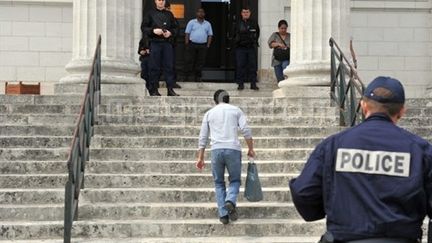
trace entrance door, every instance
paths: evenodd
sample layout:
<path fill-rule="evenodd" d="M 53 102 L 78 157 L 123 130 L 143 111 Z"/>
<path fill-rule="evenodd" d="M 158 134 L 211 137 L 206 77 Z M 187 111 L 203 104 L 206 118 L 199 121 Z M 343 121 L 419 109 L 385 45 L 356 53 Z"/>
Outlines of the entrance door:
<path fill-rule="evenodd" d="M 200 6 L 206 11 L 206 18 L 212 25 L 214 34 L 212 44 L 208 51 L 206 63 L 203 72 L 202 80 L 207 81 L 234 82 L 235 78 L 235 58 L 234 51 L 232 47 L 232 29 L 234 25 L 240 17 L 240 11 L 243 6 L 249 6 L 252 12 L 251 18 L 258 20 L 258 0 L 170 0 L 171 10 L 174 14 L 179 22 L 180 28 L 176 43 L 176 70 L 180 75 L 184 66 L 184 35 L 184 31 L 189 20 L 195 18 L 196 11 Z M 143 15 L 154 6 L 154 0 L 143 0 Z"/>
<path fill-rule="evenodd" d="M 235 55 L 233 46 L 232 31 L 237 21 L 241 18 L 240 13 L 243 6 L 247 6 L 252 10 L 252 19 L 257 20 L 258 8 L 258 0 L 202 0 L 201 5 L 206 13 L 206 18 L 212 25 L 214 36 L 212 44 L 208 51 L 206 63 L 203 73 L 203 80 L 207 80 L 227 82 L 235 82 Z"/>

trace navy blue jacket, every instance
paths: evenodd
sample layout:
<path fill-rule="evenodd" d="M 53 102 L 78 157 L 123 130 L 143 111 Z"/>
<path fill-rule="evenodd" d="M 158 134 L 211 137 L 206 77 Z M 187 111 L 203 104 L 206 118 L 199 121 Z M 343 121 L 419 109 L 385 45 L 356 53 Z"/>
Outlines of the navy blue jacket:
<path fill-rule="evenodd" d="M 399 237 L 411 239 L 421 239 L 422 235 L 421 226 L 426 215 L 432 216 L 432 147 L 429 142 L 395 125 L 386 115 L 378 113 L 373 115 L 357 126 L 327 138 L 316 147 L 307 162 L 300 176 L 290 181 L 290 188 L 294 204 L 301 215 L 306 221 L 314 221 L 326 217 L 328 231 L 334 234 L 335 240 L 341 241 L 362 239 L 376 237 Z"/>

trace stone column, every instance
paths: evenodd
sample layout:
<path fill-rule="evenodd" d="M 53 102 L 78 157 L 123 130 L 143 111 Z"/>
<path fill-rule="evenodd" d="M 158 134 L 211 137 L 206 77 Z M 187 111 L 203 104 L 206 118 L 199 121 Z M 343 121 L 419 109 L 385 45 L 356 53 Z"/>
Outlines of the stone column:
<path fill-rule="evenodd" d="M 330 82 L 330 54 L 329 39 L 332 37 L 343 46 L 348 46 L 350 5 L 350 1 L 342 0 L 291 0 L 291 63 L 283 72 L 289 77 L 279 83 L 280 89 L 274 91 L 274 97 L 284 97 L 292 95 L 307 95 L 316 96 L 320 93 L 324 94 L 328 97 L 329 88 L 324 86 L 329 86 Z"/>
<path fill-rule="evenodd" d="M 137 55 L 136 52 L 137 48 L 135 39 L 139 36 L 136 32 L 141 32 L 139 24 L 141 17 L 141 11 L 136 11 L 142 9 L 142 1 L 132 0 L 73 0 L 73 45 L 72 60 L 67 64 L 66 69 L 69 75 L 61 79 L 59 84 L 56 88 L 56 93 L 81 93 L 85 83 L 88 81 L 89 72 L 97 42 L 98 35 L 101 35 L 102 39 L 101 49 L 102 53 L 102 91 L 105 94 L 132 95 L 141 95 L 145 93 L 144 81 L 140 79 L 137 75 L 140 69 L 136 60 Z"/>

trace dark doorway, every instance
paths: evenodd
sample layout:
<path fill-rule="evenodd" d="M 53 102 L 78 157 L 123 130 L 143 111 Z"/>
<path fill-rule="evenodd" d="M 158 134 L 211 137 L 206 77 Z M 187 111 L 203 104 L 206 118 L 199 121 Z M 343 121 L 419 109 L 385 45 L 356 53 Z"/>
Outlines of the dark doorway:
<path fill-rule="evenodd" d="M 171 5 L 176 9 L 172 11 L 176 12 L 180 28 L 177 38 L 176 45 L 176 66 L 177 72 L 181 74 L 184 64 L 184 31 L 189 20 L 194 19 L 196 10 L 201 7 L 206 11 L 206 18 L 212 25 L 214 36 L 212 45 L 208 51 L 206 63 L 203 72 L 203 81 L 234 82 L 235 66 L 234 51 L 232 45 L 232 29 L 234 25 L 240 17 L 240 11 L 243 6 L 249 6 L 252 12 L 251 18 L 258 20 L 258 0 L 168 0 Z M 143 16 L 154 4 L 154 0 L 143 0 Z"/>

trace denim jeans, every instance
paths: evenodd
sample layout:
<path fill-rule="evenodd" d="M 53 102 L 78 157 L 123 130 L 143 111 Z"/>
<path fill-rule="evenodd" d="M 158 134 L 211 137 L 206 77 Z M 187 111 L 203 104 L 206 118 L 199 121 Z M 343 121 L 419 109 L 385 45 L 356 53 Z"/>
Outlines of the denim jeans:
<path fill-rule="evenodd" d="M 215 186 L 216 199 L 218 208 L 219 217 L 227 216 L 228 212 L 224 206 L 226 201 L 231 201 L 235 206 L 237 201 L 237 196 L 238 196 L 241 183 L 241 151 L 230 149 L 215 149 L 217 150 L 212 150 L 211 155 L 212 172 L 214 180 Z M 228 178 L 229 182 L 228 191 L 226 188 L 224 177 L 225 168 L 227 168 L 228 173 L 229 177 Z"/>
<path fill-rule="evenodd" d="M 280 62 L 280 64 L 275 66 L 274 67 L 276 77 L 278 82 L 279 82 L 285 79 L 284 76 L 283 71 L 289 64 L 289 60 L 285 60 L 287 61 Z"/>

